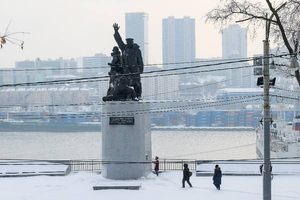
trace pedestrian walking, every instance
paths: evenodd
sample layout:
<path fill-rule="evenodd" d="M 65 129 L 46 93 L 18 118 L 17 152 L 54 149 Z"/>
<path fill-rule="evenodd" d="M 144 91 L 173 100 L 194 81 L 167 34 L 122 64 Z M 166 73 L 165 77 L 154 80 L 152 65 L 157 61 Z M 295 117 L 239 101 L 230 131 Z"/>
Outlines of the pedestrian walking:
<path fill-rule="evenodd" d="M 158 177 L 159 171 L 159 158 L 157 155 L 155 158 L 155 163 L 154 161 L 155 165 L 155 169 L 154 167 L 155 173 Z"/>
<path fill-rule="evenodd" d="M 221 167 L 220 169 L 219 165 L 215 165 L 214 173 L 213 178 L 213 183 L 218 190 L 220 190 L 221 180 L 222 174 Z"/>
<path fill-rule="evenodd" d="M 184 165 L 183 174 L 182 184 L 182 188 L 185 188 L 185 181 L 188 183 L 191 188 L 192 186 L 192 185 L 189 180 L 191 175 L 192 175 L 192 172 L 189 171 L 188 164 L 185 163 Z"/>

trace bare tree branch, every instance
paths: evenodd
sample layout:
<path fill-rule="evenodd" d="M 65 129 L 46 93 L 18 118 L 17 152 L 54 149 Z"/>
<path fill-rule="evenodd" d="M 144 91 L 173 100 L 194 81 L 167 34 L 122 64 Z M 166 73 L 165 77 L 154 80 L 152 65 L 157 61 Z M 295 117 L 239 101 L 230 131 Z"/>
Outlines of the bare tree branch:
<path fill-rule="evenodd" d="M 299 51 L 300 31 L 300 0 L 287 0 L 281 4 L 277 9 L 272 4 L 270 0 L 265 0 L 266 4 L 265 8 L 261 3 L 251 3 L 251 0 L 226 0 L 221 4 L 217 6 L 217 7 L 206 14 L 206 22 L 211 22 L 215 24 L 219 24 L 221 29 L 226 25 L 226 26 L 235 22 L 242 23 L 246 24 L 250 34 L 250 37 L 253 38 L 257 35 L 256 30 L 261 27 L 265 27 L 266 19 L 270 22 L 267 28 L 268 31 L 274 40 L 272 40 L 280 45 L 284 44 L 288 50 L 290 54 L 292 54 Z M 299 69 L 294 73 L 299 85 L 300 85 L 300 80 Z M 271 14 L 269 18 L 266 17 L 266 13 L 271 12 Z M 272 23 L 272 28 L 269 27 Z"/>
<path fill-rule="evenodd" d="M 248 18 L 236 21 L 236 23 L 244 22 L 255 18 L 253 17 L 249 17 L 251 18 Z"/>
<path fill-rule="evenodd" d="M 277 24 L 280 30 L 282 35 L 282 39 L 283 39 L 285 44 L 287 48 L 290 53 L 294 53 L 294 52 L 289 42 L 285 33 L 285 31 L 280 19 L 280 18 L 277 11 L 274 8 L 269 0 L 266 0 L 267 3 L 270 9 L 275 17 L 277 21 Z"/>

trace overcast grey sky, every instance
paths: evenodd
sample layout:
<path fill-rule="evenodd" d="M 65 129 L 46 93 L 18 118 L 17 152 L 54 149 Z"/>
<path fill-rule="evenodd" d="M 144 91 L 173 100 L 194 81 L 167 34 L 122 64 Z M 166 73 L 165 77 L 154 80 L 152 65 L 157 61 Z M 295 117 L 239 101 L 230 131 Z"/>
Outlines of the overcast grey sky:
<path fill-rule="evenodd" d="M 196 58 L 203 58 L 220 57 L 222 54 L 222 44 L 220 30 L 212 24 L 206 24 L 204 15 L 218 4 L 220 0 L 199 1 L 201 0 L 46 0 L 10 0 L 1 3 L 0 22 L 0 32 L 2 36 L 10 21 L 9 33 L 18 31 L 31 32 L 27 35 L 18 35 L 18 38 L 25 41 L 23 51 L 18 46 L 8 43 L 0 51 L 0 68 L 10 68 L 15 66 L 15 61 L 33 60 L 37 58 L 43 59 L 56 59 L 60 57 L 67 59 L 83 56 L 91 56 L 97 53 L 103 53 L 109 55 L 113 46 L 116 45 L 113 36 L 113 32 L 112 24 L 117 23 L 121 26 L 120 31 L 125 40 L 125 12 L 145 12 L 149 14 L 149 63 L 162 63 L 162 19 L 171 16 L 178 18 L 189 16 L 196 19 Z M 255 54 L 260 54 L 262 51 L 263 29 L 260 34 L 254 41 L 248 40 L 248 56 Z"/>

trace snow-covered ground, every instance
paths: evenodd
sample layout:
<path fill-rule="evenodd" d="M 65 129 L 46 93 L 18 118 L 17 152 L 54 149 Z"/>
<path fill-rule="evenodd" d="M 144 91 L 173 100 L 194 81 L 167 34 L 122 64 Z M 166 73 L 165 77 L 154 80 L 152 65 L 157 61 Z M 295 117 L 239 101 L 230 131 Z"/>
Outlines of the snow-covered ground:
<path fill-rule="evenodd" d="M 0 178 L 0 199 L 3 200 L 100 200 L 118 200 L 122 199 L 139 200 L 157 200 L 161 199 L 166 200 L 170 199 L 173 200 L 193 199 L 210 200 L 245 200 L 262 199 L 262 176 L 223 176 L 222 181 L 221 190 L 216 190 L 212 182 L 212 177 L 195 177 L 195 171 L 190 179 L 194 187 L 190 188 L 186 183 L 186 188 L 181 188 L 182 171 L 168 171 L 161 173 L 158 177 L 151 175 L 146 179 L 135 180 L 117 181 L 106 179 L 94 172 L 72 172 L 67 176 L 62 177 L 52 176 L 19 177 L 17 178 Z M 277 175 L 272 181 L 272 200 L 300 199 L 300 187 L 299 185 L 300 175 Z M 116 184 L 129 185 L 134 185 L 141 184 L 140 190 L 100 190 L 94 191 L 92 186 L 107 185 L 118 185 Z"/>

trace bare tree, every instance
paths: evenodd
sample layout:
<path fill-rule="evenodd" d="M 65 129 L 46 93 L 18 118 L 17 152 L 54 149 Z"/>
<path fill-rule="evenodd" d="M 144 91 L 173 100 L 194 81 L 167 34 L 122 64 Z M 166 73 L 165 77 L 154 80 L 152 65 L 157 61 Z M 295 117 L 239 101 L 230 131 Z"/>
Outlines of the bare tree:
<path fill-rule="evenodd" d="M 245 0 L 241 1 L 235 0 L 221 0 L 219 5 L 215 8 L 206 14 L 206 22 L 212 22 L 216 24 L 220 25 L 221 29 L 229 24 L 236 22 L 246 24 L 250 34 L 251 39 L 257 37 L 257 29 L 265 26 L 266 20 L 270 21 L 270 25 L 272 25 L 272 28 L 268 27 L 268 32 L 270 36 L 274 38 L 274 42 L 276 42 L 281 45 L 285 45 L 288 51 L 291 56 L 296 56 L 299 50 L 300 30 L 300 0 L 289 0 L 285 1 L 275 0 L 271 4 L 270 0 L 265 0 L 266 5 L 264 5 L 260 2 L 256 3 L 251 3 L 250 0 Z M 300 87 L 300 79 L 299 68 L 293 73 Z M 269 16 L 265 15 L 268 13 L 270 14 Z"/>

